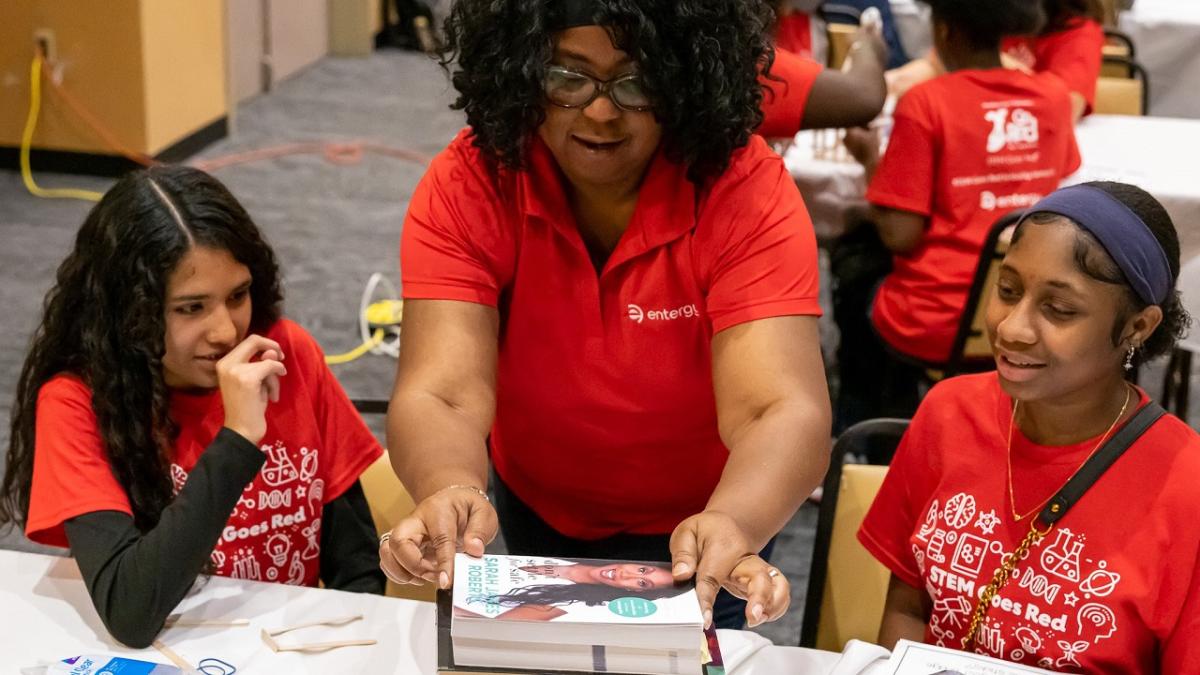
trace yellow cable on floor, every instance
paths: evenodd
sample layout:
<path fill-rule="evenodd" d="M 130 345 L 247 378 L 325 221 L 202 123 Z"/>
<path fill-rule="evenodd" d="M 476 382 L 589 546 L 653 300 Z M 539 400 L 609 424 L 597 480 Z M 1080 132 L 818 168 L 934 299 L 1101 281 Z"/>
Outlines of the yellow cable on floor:
<path fill-rule="evenodd" d="M 335 355 L 326 355 L 325 360 L 328 365 L 339 365 L 351 362 L 367 353 L 373 348 L 381 344 L 385 336 L 385 331 L 381 328 L 377 328 L 370 339 L 354 349 L 343 354 Z"/>
<path fill-rule="evenodd" d="M 43 59 L 40 54 L 33 59 L 30 76 L 30 103 L 29 112 L 23 132 L 19 158 L 21 175 L 26 189 L 34 196 L 44 198 L 67 198 L 98 202 L 104 193 L 88 190 L 64 188 L 65 189 L 44 189 L 37 185 L 32 176 L 30 157 L 33 137 L 40 111 L 41 97 L 41 76 Z"/>

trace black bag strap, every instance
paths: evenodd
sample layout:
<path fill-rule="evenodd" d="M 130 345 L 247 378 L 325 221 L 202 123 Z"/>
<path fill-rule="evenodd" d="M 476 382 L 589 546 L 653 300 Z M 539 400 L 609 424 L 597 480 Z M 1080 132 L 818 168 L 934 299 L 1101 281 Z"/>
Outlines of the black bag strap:
<path fill-rule="evenodd" d="M 1083 495 L 1118 458 L 1152 425 L 1167 412 L 1158 403 L 1151 401 L 1144 406 L 1095 453 L 1085 463 L 1049 501 L 1038 516 L 1039 520 L 1046 526 L 1052 525 L 1062 518 Z"/>

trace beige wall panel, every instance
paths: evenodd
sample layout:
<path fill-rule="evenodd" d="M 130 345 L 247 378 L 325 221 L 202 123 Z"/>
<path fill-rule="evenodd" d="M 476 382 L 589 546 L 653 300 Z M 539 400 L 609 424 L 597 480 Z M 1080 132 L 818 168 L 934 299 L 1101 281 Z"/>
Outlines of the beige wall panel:
<path fill-rule="evenodd" d="M 266 0 L 268 32 L 268 49 L 274 85 L 317 61 L 328 53 L 329 41 L 329 25 L 327 0 Z"/>
<path fill-rule="evenodd" d="M 263 77 L 262 63 L 264 55 L 264 31 L 263 0 L 226 0 L 227 10 L 227 52 L 229 56 L 229 71 L 231 95 L 239 102 L 263 92 L 265 88 Z"/>
<path fill-rule="evenodd" d="M 18 146 L 28 110 L 30 61 L 33 54 L 33 30 L 45 27 L 54 31 L 63 87 L 105 124 L 120 141 L 138 151 L 146 151 L 142 42 L 138 0 L 105 0 L 102 11 L 89 11 L 96 6 L 85 0 L 0 0 L 0 103 L 0 145 Z M 37 148 L 113 154 L 87 127 L 55 100 L 50 91 L 43 87 L 43 107 L 34 143 Z"/>
<path fill-rule="evenodd" d="M 147 142 L 151 154 L 156 153 L 225 115 L 227 111 L 225 83 L 225 41 L 222 0 L 143 0 L 141 6 L 146 102 Z"/>

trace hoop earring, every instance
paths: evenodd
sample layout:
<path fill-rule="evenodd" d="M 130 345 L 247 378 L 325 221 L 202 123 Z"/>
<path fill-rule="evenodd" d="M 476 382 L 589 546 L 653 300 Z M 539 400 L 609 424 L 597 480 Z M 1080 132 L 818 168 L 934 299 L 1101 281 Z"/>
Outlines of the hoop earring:
<path fill-rule="evenodd" d="M 1136 351 L 1136 346 L 1131 345 L 1126 353 L 1126 356 L 1123 367 L 1127 371 L 1131 370 L 1133 366 L 1132 362 Z"/>

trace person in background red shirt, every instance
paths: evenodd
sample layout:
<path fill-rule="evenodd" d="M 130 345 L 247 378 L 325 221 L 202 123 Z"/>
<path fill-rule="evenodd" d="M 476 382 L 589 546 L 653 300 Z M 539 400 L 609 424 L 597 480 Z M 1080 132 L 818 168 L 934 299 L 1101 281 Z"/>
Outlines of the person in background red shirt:
<path fill-rule="evenodd" d="M 761 123 L 762 70 L 770 61 L 769 25 L 773 15 L 766 0 L 645 2 L 558 0 L 528 3 L 459 0 L 446 23 L 452 80 L 470 125 L 434 160 L 410 202 L 400 242 L 406 335 L 388 415 L 389 446 L 396 471 L 417 501 L 416 510 L 380 542 L 380 564 L 395 580 L 452 585 L 455 545 L 478 556 L 501 528 L 510 554 L 670 561 L 676 580 L 696 578 L 702 611 L 722 628 L 777 619 L 788 607 L 787 581 L 759 555 L 821 479 L 828 463 L 829 402 L 819 348 L 816 247 L 810 219 L 783 162 L 753 130 Z M 714 597 L 722 586 L 751 602 L 725 604 Z M 494 470 L 495 506 L 488 500 L 489 461 Z"/>
<path fill-rule="evenodd" d="M 1050 72 L 1061 78 L 1071 93 L 1074 121 L 1091 112 L 1102 62 L 1102 50 L 1105 40 L 1103 25 L 1103 10 L 1098 0 L 1042 0 L 1046 20 L 1041 28 L 1026 35 L 1013 35 L 1006 38 L 1001 45 L 1003 62 L 1006 66 L 1034 72 Z M 943 73 L 944 69 L 935 50 L 931 50 L 925 57 L 916 59 L 901 67 L 888 71 L 886 75 L 889 91 L 898 98 L 915 85 Z"/>
<path fill-rule="evenodd" d="M 966 0 L 933 0 L 935 44 L 949 72 L 912 89 L 898 104 L 886 155 L 878 159 L 878 141 L 861 129 L 847 135 L 847 145 L 863 164 L 868 178 L 869 224 L 853 228 L 836 243 L 831 258 L 834 281 L 834 317 L 842 334 L 838 352 L 839 384 L 835 427 L 839 431 L 862 419 L 882 416 L 909 417 L 916 408 L 919 384 L 925 368 L 947 363 L 984 241 L 993 223 L 1010 211 L 1027 206 L 1052 190 L 1079 165 L 1067 91 L 1055 77 L 1009 70 L 1000 66 L 998 46 L 1002 34 L 1039 24 L 1041 13 L 1036 0 L 1010 0 L 982 5 Z"/>
<path fill-rule="evenodd" d="M 907 430 L 857 538 L 892 573 L 878 642 L 890 648 L 899 638 L 933 643 L 1061 672 L 1183 675 L 1197 672 L 1200 661 L 1200 529 L 1194 525 L 1200 503 L 1194 477 L 1200 472 L 1200 435 L 1174 416 L 1164 415 L 1145 430 L 1053 524 L 1040 515 L 1047 504 L 1088 459 L 1150 400 L 1145 392 L 1125 380 L 1131 366 L 1169 353 L 1190 323 L 1175 286 L 1180 264 L 1177 232 L 1162 205 L 1138 187 L 1116 183 L 1087 183 L 1058 191 L 1030 209 L 1017 228 L 988 305 L 986 322 L 997 371 L 948 379 L 932 388 Z M 1022 542 L 1030 542 L 1027 555 L 1019 557 L 1006 584 L 992 581 Z M 996 596 L 979 613 L 980 594 L 994 586 Z M 981 616 L 976 634 L 964 644 L 975 616 Z"/>
<path fill-rule="evenodd" d="M 812 59 L 812 32 L 811 17 L 809 12 L 796 9 L 792 0 L 776 0 L 775 4 L 776 20 L 773 32 L 776 48 L 785 50 L 800 57 Z"/>
<path fill-rule="evenodd" d="M 776 48 L 774 61 L 769 75 L 761 79 L 765 90 L 762 106 L 764 119 L 755 132 L 767 138 L 792 137 L 801 129 L 842 128 L 865 125 L 877 117 L 884 105 L 887 93 L 883 73 L 886 56 L 886 47 L 878 31 L 863 27 L 858 32 L 850 48 L 844 70 L 827 69 L 812 59 L 796 55 L 782 48 Z"/>
<path fill-rule="evenodd" d="M 374 526 L 358 477 L 383 452 L 328 369 L 318 346 L 300 327 L 280 317 L 281 295 L 276 257 L 242 207 L 217 180 L 193 168 L 164 166 L 135 172 L 119 180 L 91 210 L 59 272 L 20 375 L 12 417 L 6 472 L 0 491 L 0 522 L 20 523 L 33 541 L 70 548 L 101 619 L 115 639 L 137 648 L 148 646 L 201 573 L 382 594 L 385 580 L 377 568 Z"/>
<path fill-rule="evenodd" d="M 1073 117 L 1076 121 L 1091 112 L 1094 104 L 1096 87 L 1102 64 L 1102 51 L 1105 40 L 1103 25 L 1103 10 L 1097 0 L 1044 0 L 1043 5 L 1047 20 L 1040 32 L 1031 36 L 1014 36 L 1004 39 L 1001 48 L 1003 53 L 1031 72 L 1050 72 L 1059 77 L 1067 86 L 1071 93 Z"/>

